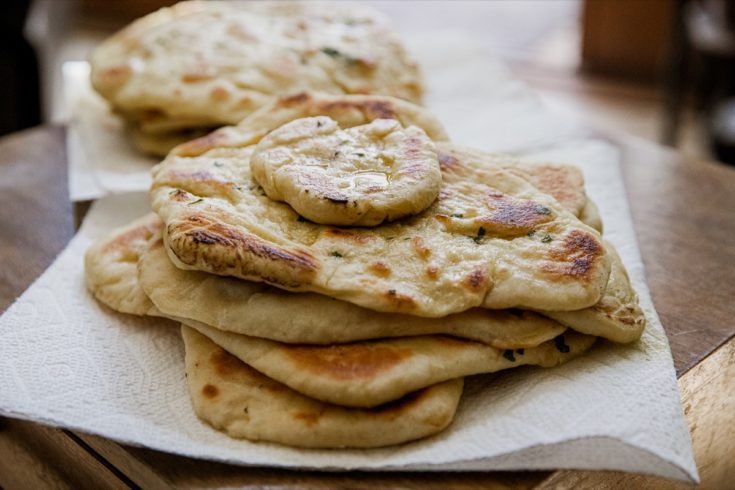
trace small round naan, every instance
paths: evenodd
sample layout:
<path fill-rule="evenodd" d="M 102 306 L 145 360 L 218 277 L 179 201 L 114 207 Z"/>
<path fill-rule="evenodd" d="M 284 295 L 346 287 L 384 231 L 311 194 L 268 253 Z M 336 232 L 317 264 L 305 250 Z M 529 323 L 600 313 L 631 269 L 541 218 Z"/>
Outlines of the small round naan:
<path fill-rule="evenodd" d="M 422 129 L 415 126 L 404 127 L 396 119 L 377 119 L 367 124 L 342 129 L 336 121 L 326 116 L 297 119 L 284 125 L 265 136 L 256 147 L 250 162 L 253 176 L 272 200 L 286 202 L 302 216 L 316 223 L 338 225 L 374 226 L 386 221 L 391 221 L 423 211 L 437 198 L 442 180 L 435 145 Z"/>

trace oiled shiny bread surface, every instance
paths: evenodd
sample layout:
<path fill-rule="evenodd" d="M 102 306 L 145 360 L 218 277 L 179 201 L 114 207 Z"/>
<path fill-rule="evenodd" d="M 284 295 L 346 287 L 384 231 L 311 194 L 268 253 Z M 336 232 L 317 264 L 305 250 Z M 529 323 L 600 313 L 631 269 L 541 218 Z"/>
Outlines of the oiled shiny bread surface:
<path fill-rule="evenodd" d="M 302 216 L 316 223 L 346 226 L 374 226 L 421 212 L 434 202 L 441 186 L 441 175 L 435 144 L 420 127 L 412 126 L 405 127 L 396 119 L 377 119 L 367 124 L 344 128 L 327 116 L 295 119 L 268 134 L 257 144 L 250 162 L 253 178 L 272 200 L 286 202 Z"/>

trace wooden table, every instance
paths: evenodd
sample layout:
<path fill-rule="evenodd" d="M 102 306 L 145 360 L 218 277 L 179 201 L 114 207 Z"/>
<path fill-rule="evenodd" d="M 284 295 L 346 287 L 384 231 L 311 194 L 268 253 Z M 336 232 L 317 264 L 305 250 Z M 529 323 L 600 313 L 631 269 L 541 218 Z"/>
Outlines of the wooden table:
<path fill-rule="evenodd" d="M 605 136 L 622 149 L 623 168 L 650 289 L 670 341 L 686 415 L 692 434 L 694 449 L 704 488 L 734 488 L 735 472 L 735 169 L 712 163 L 687 160 L 669 150 L 631 137 Z M 532 488 L 676 488 L 688 486 L 660 479 L 613 472 L 570 471 L 514 473 L 317 473 L 241 467 L 177 457 L 160 452 L 124 446 L 102 438 L 10 419 L 0 419 L 0 488 L 169 488 L 173 487 L 316 488 Z M 73 212 L 68 197 L 63 127 L 42 127 L 0 138 L 0 303 L 2 312 L 50 263 L 74 234 Z"/>

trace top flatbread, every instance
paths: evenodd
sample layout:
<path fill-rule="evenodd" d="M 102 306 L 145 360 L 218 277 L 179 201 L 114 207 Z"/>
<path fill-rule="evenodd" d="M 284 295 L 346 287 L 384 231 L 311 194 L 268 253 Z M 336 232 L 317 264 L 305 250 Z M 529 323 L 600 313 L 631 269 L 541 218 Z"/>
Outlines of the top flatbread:
<path fill-rule="evenodd" d="M 98 46 L 91 55 L 92 84 L 127 120 L 134 120 L 144 132 L 168 132 L 185 127 L 202 127 L 236 123 L 280 94 L 308 90 L 337 94 L 380 93 L 418 102 L 422 92 L 416 63 L 408 57 L 384 15 L 369 8 L 335 3 L 295 2 L 260 2 L 190 1 L 165 8 L 139 19 Z"/>
<path fill-rule="evenodd" d="M 523 179 L 478 158 L 453 149 L 440 152 L 443 184 L 438 201 L 418 216 L 372 229 L 338 228 L 306 222 L 289 206 L 271 201 L 251 179 L 248 162 L 254 146 L 263 135 L 247 128 L 247 118 L 240 127 L 229 128 L 176 149 L 155 169 L 151 194 L 153 208 L 165 222 L 164 235 L 172 261 L 179 267 L 266 282 L 285 289 L 318 292 L 379 311 L 410 313 L 417 316 L 438 317 L 480 306 L 491 308 L 521 307 L 557 311 L 581 309 L 596 304 L 604 290 L 609 272 L 609 262 L 597 232 L 579 221 L 551 197 L 541 193 Z M 327 107 L 324 115 L 332 117 Z"/>
<path fill-rule="evenodd" d="M 272 131 L 257 144 L 250 161 L 253 178 L 272 200 L 286 202 L 302 216 L 316 223 L 338 225 L 372 226 L 419 213 L 425 209 L 437 198 L 441 183 L 441 176 L 435 145 L 422 129 L 415 126 L 403 127 L 399 121 L 392 119 L 377 119 L 367 124 L 344 128 L 328 116 L 296 119 Z"/>

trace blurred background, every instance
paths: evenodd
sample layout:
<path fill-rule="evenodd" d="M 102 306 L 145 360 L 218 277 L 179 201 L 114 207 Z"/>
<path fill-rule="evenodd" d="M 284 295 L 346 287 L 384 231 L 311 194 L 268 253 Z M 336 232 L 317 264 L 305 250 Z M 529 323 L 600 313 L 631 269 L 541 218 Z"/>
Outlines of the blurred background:
<path fill-rule="evenodd" d="M 447 29 L 468 31 L 480 46 L 501 59 L 553 109 L 582 120 L 598 128 L 624 132 L 676 148 L 694 158 L 718 159 L 735 165 L 735 0 L 489 0 L 463 2 L 451 1 L 418 2 L 366 1 L 396 19 L 401 34 Z M 135 18 L 174 2 L 169 0 L 13 0 L 0 3 L 3 42 L 0 46 L 0 86 L 4 95 L 0 109 L 0 135 L 42 123 L 62 123 L 65 118 L 61 68 L 64 61 L 85 59 L 96 43 Z"/>

